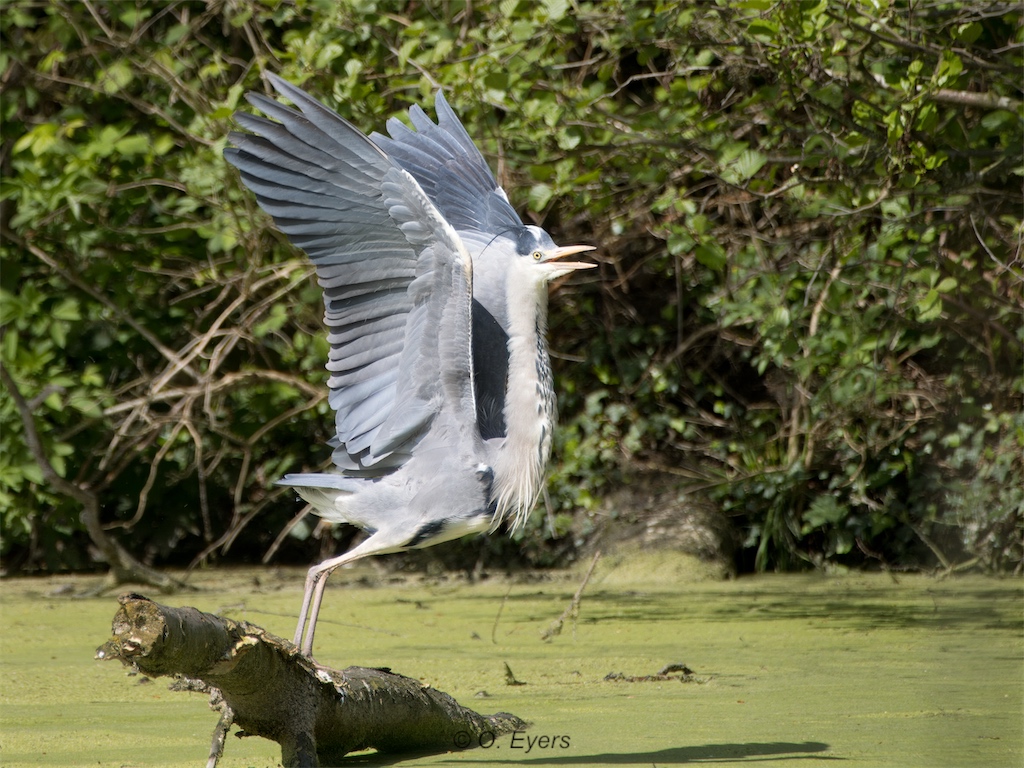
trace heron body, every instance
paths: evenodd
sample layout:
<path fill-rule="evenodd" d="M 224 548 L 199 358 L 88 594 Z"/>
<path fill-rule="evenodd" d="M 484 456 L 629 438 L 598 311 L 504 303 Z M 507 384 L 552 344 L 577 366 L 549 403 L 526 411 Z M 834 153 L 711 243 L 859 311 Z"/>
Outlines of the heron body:
<path fill-rule="evenodd" d="M 298 107 L 298 111 L 261 95 L 249 94 L 249 101 L 269 117 L 239 114 L 236 120 L 252 133 L 232 133 L 226 156 L 278 226 L 313 261 L 324 296 L 328 333 L 330 406 L 335 410 L 334 472 L 285 475 L 281 483 L 291 486 L 327 520 L 355 524 L 370 534 L 361 544 L 310 569 L 294 641 L 309 655 L 327 575 L 337 567 L 364 556 L 424 547 L 497 527 L 507 519 L 513 529 L 522 525 L 537 497 L 551 449 L 555 399 L 546 339 L 547 281 L 592 264 L 556 260 L 590 247 L 558 248 L 544 230 L 523 224 L 459 121 L 439 92 L 435 124 L 416 106 L 409 112 L 415 131 L 394 120 L 388 122 L 390 137 L 365 134 L 299 89 L 270 74 L 272 85 Z"/>

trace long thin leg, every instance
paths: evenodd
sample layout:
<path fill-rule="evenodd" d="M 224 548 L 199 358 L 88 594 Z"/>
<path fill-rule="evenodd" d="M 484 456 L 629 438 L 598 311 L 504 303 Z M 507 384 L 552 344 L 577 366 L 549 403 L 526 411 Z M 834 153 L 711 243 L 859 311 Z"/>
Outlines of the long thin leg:
<path fill-rule="evenodd" d="M 301 642 L 312 594 L 319 575 L 321 572 L 316 565 L 308 571 L 305 583 L 305 587 L 303 600 L 293 641 L 296 646 L 299 646 Z"/>
<path fill-rule="evenodd" d="M 312 657 L 312 647 L 314 634 L 320 608 L 329 572 L 320 579 L 316 583 L 313 595 L 312 604 L 304 642 L 302 646 L 302 652 L 307 656 Z"/>
<path fill-rule="evenodd" d="M 397 551 L 397 547 L 385 543 L 384 538 L 378 533 L 368 538 L 358 546 L 340 556 L 326 560 L 310 569 L 307 575 L 303 600 L 294 641 L 304 655 L 312 658 L 312 644 L 320 607 L 327 579 L 331 572 L 341 566 L 366 556 L 391 551 Z"/>

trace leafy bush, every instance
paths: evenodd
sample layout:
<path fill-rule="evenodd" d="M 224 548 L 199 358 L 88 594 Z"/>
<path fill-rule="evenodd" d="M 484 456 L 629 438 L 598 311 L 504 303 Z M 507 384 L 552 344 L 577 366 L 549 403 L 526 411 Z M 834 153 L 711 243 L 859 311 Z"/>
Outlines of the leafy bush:
<path fill-rule="evenodd" d="M 783 568 L 812 563 L 1020 567 L 1022 555 L 1021 158 L 1021 12 L 1015 4 L 794 3 L 464 2 L 408 4 L 266 0 L 249 4 L 8 2 L 0 18 L 0 69 L 3 73 L 0 359 L 32 407 L 45 452 L 60 475 L 99 494 L 112 532 L 149 562 L 261 557 L 298 509 L 272 482 L 287 470 L 324 466 L 331 419 L 325 398 L 319 294 L 305 263 L 271 227 L 220 157 L 244 90 L 262 88 L 257 70 L 270 69 L 303 86 L 368 131 L 443 87 L 521 211 L 564 241 L 599 244 L 602 274 L 554 295 L 551 324 L 563 424 L 548 510 L 517 543 L 535 563 L 564 552 L 573 518 L 587 517 L 611 485 L 642 470 L 672 473 L 709 493 L 745 532 L 750 567 Z M 25 443 L 19 414 L 6 390 L 0 404 L 0 516 L 7 567 L 81 567 L 91 560 L 75 502 L 48 489 Z M 317 545 L 290 537 L 282 555 L 308 560 Z"/>

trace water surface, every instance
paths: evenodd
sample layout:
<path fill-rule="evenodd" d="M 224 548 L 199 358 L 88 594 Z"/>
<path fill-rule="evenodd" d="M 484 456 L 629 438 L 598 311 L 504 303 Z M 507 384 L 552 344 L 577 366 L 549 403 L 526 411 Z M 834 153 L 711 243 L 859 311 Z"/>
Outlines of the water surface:
<path fill-rule="evenodd" d="M 317 635 L 316 656 L 324 664 L 386 666 L 440 688 L 479 712 L 509 711 L 533 723 L 529 730 L 477 748 L 397 762 L 412 765 L 507 766 L 716 765 L 962 768 L 1024 765 L 1024 642 L 1021 580 L 964 577 L 944 580 L 914 575 L 767 575 L 726 582 L 685 580 L 686 564 L 659 557 L 600 565 L 584 596 L 579 618 L 550 643 L 540 637 L 567 606 L 581 576 L 572 574 L 467 584 L 463 581 L 414 579 L 388 584 L 371 563 L 331 578 Z M 96 579 L 51 577 L 0 581 L 0 763 L 5 766 L 203 766 L 216 717 L 202 695 L 169 692 L 166 679 L 146 681 L 113 662 L 94 661 L 94 649 L 109 636 L 116 596 L 73 600 L 61 593 L 98 583 Z M 155 598 L 169 605 L 189 605 L 258 624 L 289 638 L 301 595 L 302 571 L 269 569 L 196 573 L 191 579 L 202 591 Z M 260 739 L 230 739 L 222 766 L 277 766 L 278 746 Z M 639 678 L 678 661 L 693 670 L 692 681 L 606 681 L 609 672 Z M 349 758 L 353 765 L 382 763 L 366 754 Z M 509 686 L 505 664 L 521 684 Z"/>

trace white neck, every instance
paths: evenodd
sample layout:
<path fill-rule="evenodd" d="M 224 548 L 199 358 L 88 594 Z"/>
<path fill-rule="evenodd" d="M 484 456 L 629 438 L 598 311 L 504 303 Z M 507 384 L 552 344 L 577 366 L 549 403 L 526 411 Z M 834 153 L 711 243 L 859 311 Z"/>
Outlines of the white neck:
<path fill-rule="evenodd" d="M 494 461 L 495 478 L 494 490 L 497 501 L 496 524 L 511 514 L 513 531 L 523 525 L 541 489 L 547 462 L 550 456 L 555 414 L 552 377 L 546 340 L 547 302 L 547 285 L 531 268 L 532 264 L 524 264 L 525 269 L 509 269 L 506 298 L 509 363 L 506 401 L 504 409 L 506 436 Z"/>

